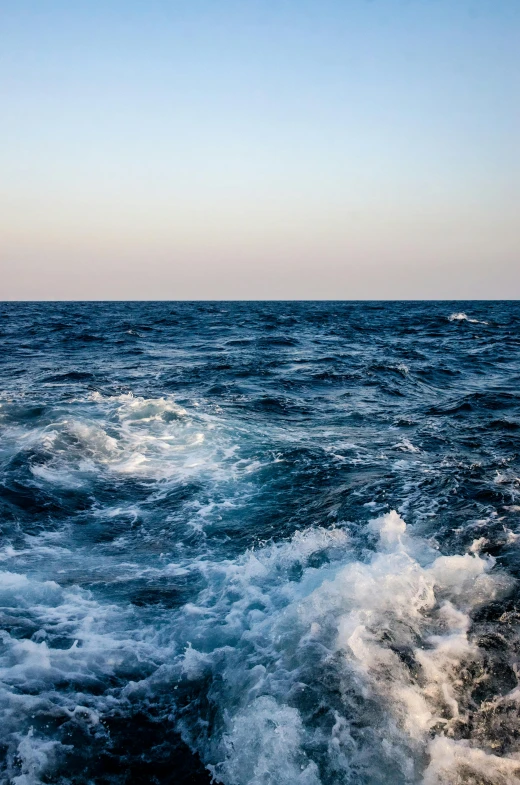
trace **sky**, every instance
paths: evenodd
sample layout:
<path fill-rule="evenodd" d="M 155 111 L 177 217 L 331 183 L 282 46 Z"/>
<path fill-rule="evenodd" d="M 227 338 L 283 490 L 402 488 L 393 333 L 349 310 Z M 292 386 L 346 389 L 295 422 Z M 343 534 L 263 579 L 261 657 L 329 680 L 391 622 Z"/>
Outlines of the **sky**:
<path fill-rule="evenodd" d="M 520 0 L 73 0 L 0 0 L 0 299 L 455 299 L 520 298 Z"/>

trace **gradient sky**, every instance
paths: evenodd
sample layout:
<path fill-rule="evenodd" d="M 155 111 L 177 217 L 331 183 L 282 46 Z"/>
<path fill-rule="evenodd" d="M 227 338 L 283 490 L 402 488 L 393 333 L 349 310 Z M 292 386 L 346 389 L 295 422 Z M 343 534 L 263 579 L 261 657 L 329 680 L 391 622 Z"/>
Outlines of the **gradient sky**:
<path fill-rule="evenodd" d="M 140 0 L 0 0 L 0 299 L 411 298 L 520 298 L 520 0 Z"/>

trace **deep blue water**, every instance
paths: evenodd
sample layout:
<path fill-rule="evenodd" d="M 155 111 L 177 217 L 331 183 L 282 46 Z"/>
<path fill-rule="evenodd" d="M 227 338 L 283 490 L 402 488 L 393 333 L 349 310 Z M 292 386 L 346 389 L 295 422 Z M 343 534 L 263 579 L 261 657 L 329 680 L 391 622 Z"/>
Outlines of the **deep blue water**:
<path fill-rule="evenodd" d="M 520 782 L 519 666 L 520 486 L 520 306 L 519 302 L 281 303 L 0 303 L 0 644 L 0 781 L 17 785 L 41 783 L 208 783 L 211 779 L 229 785 L 383 785 L 464 783 L 506 785 Z"/>

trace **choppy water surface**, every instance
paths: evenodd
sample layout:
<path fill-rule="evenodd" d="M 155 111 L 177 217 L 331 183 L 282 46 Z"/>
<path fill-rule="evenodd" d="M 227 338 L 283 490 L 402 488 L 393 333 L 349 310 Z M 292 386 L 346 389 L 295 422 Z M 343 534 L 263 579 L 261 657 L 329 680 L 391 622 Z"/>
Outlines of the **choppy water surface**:
<path fill-rule="evenodd" d="M 115 304 L 0 304 L 1 371 L 0 778 L 4 783 L 209 783 L 211 778 L 225 785 L 382 785 L 464 783 L 506 785 L 520 782 L 519 660 L 520 494 L 520 305 L 516 303 L 123 303 Z"/>

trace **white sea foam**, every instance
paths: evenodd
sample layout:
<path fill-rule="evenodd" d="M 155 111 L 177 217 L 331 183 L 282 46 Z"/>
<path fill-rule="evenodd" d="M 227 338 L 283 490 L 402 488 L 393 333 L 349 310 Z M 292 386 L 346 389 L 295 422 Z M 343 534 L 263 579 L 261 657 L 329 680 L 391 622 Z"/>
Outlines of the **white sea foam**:
<path fill-rule="evenodd" d="M 103 397 L 98 393 L 92 393 L 86 398 L 69 402 L 67 410 L 57 409 L 52 422 L 42 427 L 21 426 L 4 435 L 15 448 L 38 453 L 38 460 L 30 462 L 30 470 L 36 484 L 44 483 L 71 490 L 87 486 L 96 475 L 121 476 L 173 482 L 205 475 L 218 482 L 227 482 L 242 474 L 253 474 L 265 464 L 253 458 L 246 460 L 236 454 L 242 434 L 240 428 L 224 425 L 222 419 L 206 413 L 190 414 L 170 398 L 145 399 L 129 394 Z"/>
<path fill-rule="evenodd" d="M 399 443 L 395 445 L 397 449 L 402 450 L 400 451 L 407 452 L 416 453 L 420 452 L 420 449 L 411 443 L 405 436 Z"/>
<path fill-rule="evenodd" d="M 442 785 L 446 783 L 476 785 L 491 783 L 495 785 L 518 785 L 520 781 L 520 755 L 501 757 L 471 747 L 468 742 L 451 740 L 443 736 L 435 739 L 429 746 L 430 762 L 423 779 L 423 785 Z"/>
<path fill-rule="evenodd" d="M 76 588 L 65 590 L 53 581 L 36 581 L 24 575 L 0 571 L 0 604 L 5 609 L 14 609 L 19 620 L 27 619 L 35 631 L 30 638 L 19 638 L 5 631 L 0 632 L 0 721 L 3 743 L 7 745 L 7 782 L 19 785 L 34 785 L 52 780 L 55 765 L 63 765 L 66 755 L 72 748 L 58 740 L 42 735 L 41 718 L 48 717 L 85 726 L 99 734 L 105 732 L 99 721 L 100 715 L 118 706 L 120 702 L 116 691 L 113 695 L 100 689 L 118 674 L 126 673 L 128 679 L 143 673 L 143 667 L 156 668 L 163 659 L 171 658 L 175 651 L 168 642 L 157 643 L 160 631 L 141 622 L 130 608 L 97 603 L 89 593 Z M 59 647 L 53 643 L 57 636 L 63 640 Z M 59 686 L 68 683 L 70 688 L 62 692 Z M 39 731 L 33 730 L 33 725 L 40 724 Z"/>
<path fill-rule="evenodd" d="M 169 689 L 174 700 L 176 683 L 200 686 L 200 708 L 172 715 L 172 721 L 223 785 L 318 785 L 327 781 L 349 785 L 442 785 L 484 781 L 496 785 L 518 784 L 519 761 L 513 756 L 500 758 L 471 741 L 457 740 L 454 733 L 467 708 L 465 669 L 481 662 L 482 654 L 471 632 L 471 612 L 508 591 L 508 580 L 494 569 L 493 560 L 479 555 L 477 546 L 463 555 L 443 556 L 408 530 L 402 518 L 393 511 L 369 523 L 367 533 L 377 547 L 372 553 L 357 557 L 349 534 L 342 528 L 313 527 L 297 533 L 289 540 L 250 550 L 236 559 L 165 562 L 153 570 L 172 577 L 198 573 L 203 587 L 197 601 L 156 618 L 150 627 L 132 607 L 97 603 L 89 593 L 10 572 L 0 573 L 0 596 L 3 607 L 16 607 L 41 627 L 27 640 L 3 634 L 0 661 L 0 715 L 5 734 L 10 735 L 10 773 L 17 785 L 35 785 L 52 774 L 54 764 L 68 753 L 63 745 L 29 731 L 33 716 L 50 712 L 104 732 L 100 719 L 106 711 L 125 711 L 126 700 L 152 699 L 155 689 Z M 89 683 L 108 684 L 119 673 L 125 673 L 125 688 L 91 693 Z M 57 632 L 71 641 L 63 648 L 52 648 L 48 636 Z M 55 686 L 64 680 L 77 687 L 60 693 Z M 209 702 L 211 723 L 205 719 L 205 704 Z M 515 701 L 513 690 L 506 700 Z"/>
<path fill-rule="evenodd" d="M 457 746 L 450 736 L 465 706 L 465 688 L 459 672 L 482 657 L 477 645 L 469 636 L 470 612 L 507 591 L 508 583 L 503 576 L 490 573 L 494 562 L 474 554 L 440 556 L 419 539 L 408 535 L 404 521 L 394 511 L 371 523 L 370 530 L 380 539 L 376 553 L 366 561 L 354 560 L 349 553 L 348 539 L 342 531 L 308 530 L 286 543 L 253 553 L 237 563 L 204 566 L 208 587 L 201 597 L 203 612 L 192 629 L 191 644 L 184 656 L 184 674 L 194 680 L 218 672 L 220 678 L 211 691 L 221 717 L 220 732 L 197 741 L 184 729 L 213 771 L 225 784 L 319 782 L 319 771 L 308 762 L 308 749 L 321 750 L 321 770 L 335 768 L 343 783 L 419 783 L 423 766 L 427 765 L 426 783 L 460 783 L 469 757 L 480 772 L 487 755 L 476 747 Z M 311 719 L 304 696 L 315 687 L 309 677 L 322 681 L 321 671 L 335 667 L 338 697 L 322 695 L 322 711 L 334 717 L 334 732 L 328 734 Z M 448 766 L 437 762 L 443 739 L 455 745 Z M 493 773 L 501 771 L 490 757 L 489 783 L 510 782 Z M 308 561 L 318 553 L 329 553 L 329 562 L 315 567 Z M 295 582 L 287 579 L 295 563 L 302 567 L 301 579 Z M 505 762 L 502 770 L 514 772 L 515 762 Z"/>
<path fill-rule="evenodd" d="M 465 312 L 457 312 L 451 314 L 448 318 L 449 321 L 466 321 L 470 323 L 481 324 L 487 325 L 488 322 L 479 320 L 472 318 L 468 317 Z"/>
<path fill-rule="evenodd" d="M 16 750 L 16 756 L 20 763 L 21 774 L 13 777 L 10 781 L 13 785 L 39 785 L 42 781 L 40 777 L 47 774 L 54 766 L 57 753 L 61 750 L 72 749 L 70 746 L 61 744 L 55 741 L 47 741 L 34 737 L 33 728 L 20 740 Z"/>
<path fill-rule="evenodd" d="M 210 766 L 210 771 L 221 781 L 229 785 L 268 785 L 268 783 L 291 783 L 291 785 L 321 785 L 317 765 L 308 759 L 303 747 L 305 732 L 301 718 L 297 710 L 288 706 L 281 706 L 270 696 L 262 696 L 255 699 L 250 706 L 234 715 L 223 741 L 223 747 L 227 754 L 223 762 L 216 766 Z"/>

